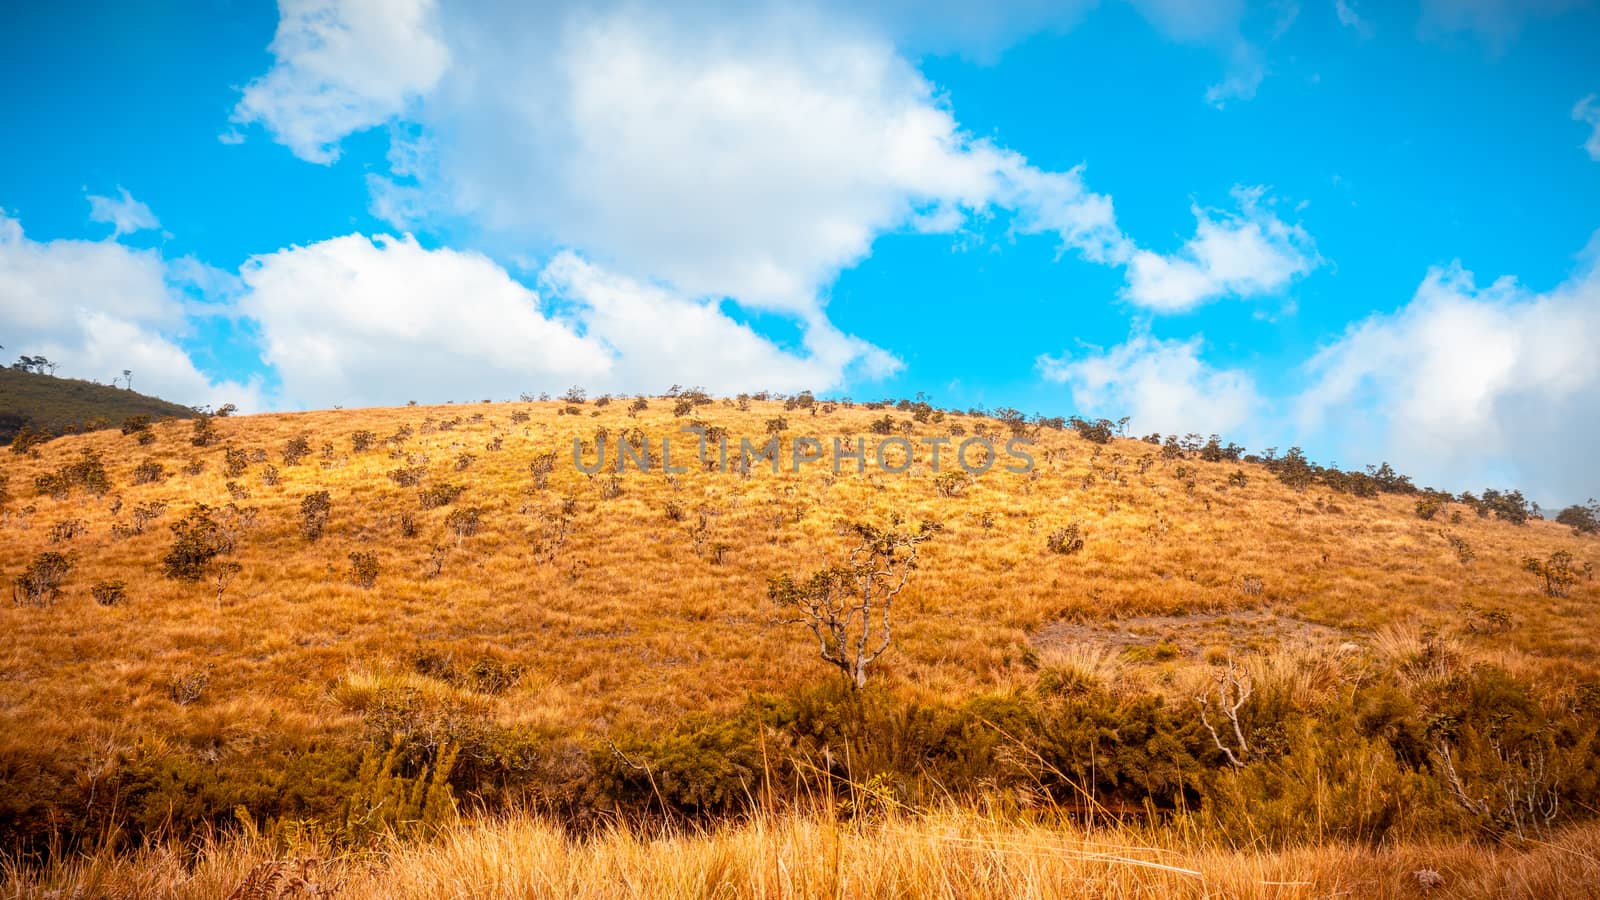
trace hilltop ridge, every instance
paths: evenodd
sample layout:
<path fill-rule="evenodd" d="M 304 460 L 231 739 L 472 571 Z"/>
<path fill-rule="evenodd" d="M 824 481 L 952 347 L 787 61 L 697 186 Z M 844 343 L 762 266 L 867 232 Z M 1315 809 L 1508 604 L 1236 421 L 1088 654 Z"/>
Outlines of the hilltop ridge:
<path fill-rule="evenodd" d="M 0 444 L 9 444 L 24 427 L 47 436 L 119 426 L 129 416 L 188 419 L 198 415 L 194 409 L 141 393 L 91 382 L 10 368 L 0 368 Z"/>

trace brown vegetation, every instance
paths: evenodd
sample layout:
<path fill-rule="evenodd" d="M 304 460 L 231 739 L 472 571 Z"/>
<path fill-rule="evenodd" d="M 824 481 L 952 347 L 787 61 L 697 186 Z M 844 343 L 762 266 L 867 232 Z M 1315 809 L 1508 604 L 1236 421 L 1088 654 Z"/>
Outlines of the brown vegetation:
<path fill-rule="evenodd" d="M 756 858 L 784 858 L 799 893 L 836 870 L 791 855 L 794 846 L 831 846 L 836 859 L 893 858 L 851 890 L 881 896 L 906 883 L 949 894 L 1050 893 L 1070 877 L 1125 893 L 1200 891 L 1185 877 L 1079 859 L 1103 826 L 1141 829 L 1113 839 L 1178 854 L 1212 886 L 1256 896 L 1271 879 L 1409 897 L 1406 866 L 1444 871 L 1446 892 L 1463 883 L 1532 895 L 1558 873 L 1534 839 L 1593 854 L 1600 674 L 1594 536 L 1533 517 L 1515 492 L 1459 500 L 1431 494 L 1425 517 L 1408 482 L 1385 467 L 1360 476 L 1315 468 L 1297 454 L 1255 459 L 1217 441 L 1119 439 L 1114 423 L 1042 423 L 896 404 L 806 403 L 758 396 L 723 402 L 682 390 L 661 403 L 561 401 L 214 417 L 60 438 L 0 460 L 0 567 L 17 601 L 0 609 L 0 830 L 31 865 L 62 849 L 244 830 L 228 857 L 97 857 L 45 876 L 62 886 L 189 878 L 219 897 L 307 833 L 322 853 L 341 854 L 487 812 L 527 809 L 531 818 L 449 831 L 378 870 L 335 864 L 350 896 L 423 892 L 457 867 L 514 835 L 562 873 L 590 865 L 645 886 L 681 851 L 687 885 L 730 882 L 734 895 L 776 890 Z M 810 634 L 772 615 L 770 578 L 850 570 L 849 551 L 899 521 L 938 524 L 893 600 L 893 636 L 863 689 L 846 688 Z M 959 433 L 1036 436 L 1036 470 L 940 479 L 922 455 L 903 473 L 700 466 L 680 428 L 690 412 L 704 429 L 763 443 L 776 419 L 791 433 L 868 442 Z M 598 430 L 679 439 L 688 472 L 581 472 L 571 462 L 575 438 L 593 460 Z M 704 834 L 647 830 L 715 823 L 773 807 L 775 816 Z M 244 477 L 277 455 L 285 465 L 272 481 Z M 990 843 L 973 850 L 937 837 L 947 831 Z M 1493 866 L 1469 842 L 1505 843 Z M 954 803 L 985 812 L 917 814 Z M 1231 856 L 1231 844 L 1280 851 Z M 547 821 L 589 836 L 562 838 Z"/>

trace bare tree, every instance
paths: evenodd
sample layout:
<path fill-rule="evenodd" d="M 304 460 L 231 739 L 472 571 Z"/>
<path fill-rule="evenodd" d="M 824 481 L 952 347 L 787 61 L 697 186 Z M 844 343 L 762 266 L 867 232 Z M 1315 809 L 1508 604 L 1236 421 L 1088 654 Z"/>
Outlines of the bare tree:
<path fill-rule="evenodd" d="M 215 597 L 216 607 L 220 612 L 225 592 L 242 570 L 241 564 L 233 561 L 222 561 L 214 565 L 211 573 L 216 592 Z"/>
<path fill-rule="evenodd" d="M 769 598 L 783 610 L 795 614 L 784 624 L 806 624 L 818 641 L 820 658 L 838 668 L 858 689 L 866 684 L 868 667 L 891 646 L 893 634 L 892 608 L 894 600 L 904 588 L 917 564 L 920 545 L 939 529 L 925 520 L 914 530 L 902 530 L 898 521 L 885 528 L 862 524 L 851 526 L 860 541 L 849 553 L 845 563 L 818 570 L 801 583 L 784 573 L 769 580 Z"/>
<path fill-rule="evenodd" d="M 1240 711 L 1253 692 L 1253 686 L 1249 674 L 1240 669 L 1230 659 L 1226 671 L 1215 676 L 1212 685 L 1203 693 L 1195 697 L 1203 723 L 1218 750 L 1222 752 L 1232 766 L 1243 768 L 1251 753 L 1239 719 Z M 1213 702 L 1214 693 L 1216 705 L 1231 728 L 1236 747 L 1230 747 L 1210 720 L 1208 712 Z"/>

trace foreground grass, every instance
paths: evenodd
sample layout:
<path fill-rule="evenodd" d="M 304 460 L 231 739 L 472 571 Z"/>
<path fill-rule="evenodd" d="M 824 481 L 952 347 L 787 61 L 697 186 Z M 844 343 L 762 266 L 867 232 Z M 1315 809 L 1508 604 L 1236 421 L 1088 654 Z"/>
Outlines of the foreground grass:
<path fill-rule="evenodd" d="M 1325 844 L 1258 852 L 1199 844 L 1173 832 L 1018 825 L 966 810 L 893 816 L 866 823 L 842 823 L 827 815 L 759 815 L 744 823 L 708 831 L 663 831 L 618 826 L 581 840 L 538 818 L 517 816 L 447 829 L 431 842 L 394 842 L 370 855 L 329 857 L 286 849 L 256 833 L 190 847 L 168 845 L 134 854 L 100 854 L 68 859 L 44 871 L 5 868 L 0 895 L 8 897 L 327 897 L 384 900 L 406 897 L 918 897 L 951 898 L 1092 897 L 1600 897 L 1600 826 L 1586 826 L 1520 849 L 1449 840 L 1379 847 Z"/>

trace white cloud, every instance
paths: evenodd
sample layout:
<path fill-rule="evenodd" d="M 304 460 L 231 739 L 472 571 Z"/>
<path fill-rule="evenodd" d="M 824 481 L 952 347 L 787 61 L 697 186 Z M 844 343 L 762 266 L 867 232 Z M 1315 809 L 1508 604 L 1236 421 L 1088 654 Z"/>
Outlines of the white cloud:
<path fill-rule="evenodd" d="M 1235 55 L 1229 72 L 1222 81 L 1208 87 L 1204 95 L 1206 102 L 1219 109 L 1224 109 L 1230 102 L 1254 98 L 1267 73 L 1265 65 L 1259 61 L 1254 51 L 1247 45 L 1241 44 Z"/>
<path fill-rule="evenodd" d="M 1554 16 L 1581 5 L 1585 0 L 1422 0 L 1419 29 L 1425 36 L 1465 32 L 1483 41 L 1493 53 L 1500 53 L 1518 35 L 1529 19 Z"/>
<path fill-rule="evenodd" d="M 147 205 L 133 198 L 127 190 L 119 186 L 117 197 L 86 195 L 91 207 L 90 221 L 113 225 L 113 238 L 145 230 L 160 228 L 159 221 Z"/>
<path fill-rule="evenodd" d="M 1460 264 L 1431 270 L 1409 303 L 1391 315 L 1377 315 L 1351 327 L 1343 337 L 1317 354 L 1306 367 L 1313 384 L 1298 400 L 1299 426 L 1349 452 L 1368 457 L 1380 453 L 1421 482 L 1457 489 L 1519 486 L 1542 500 L 1565 504 L 1600 494 L 1592 456 L 1600 441 L 1600 359 L 1593 351 L 1600 342 L 1600 275 L 1595 265 L 1600 238 L 1596 238 L 1580 272 L 1547 294 L 1530 292 L 1506 277 L 1481 290 Z"/>
<path fill-rule="evenodd" d="M 1230 438 L 1251 432 L 1251 421 L 1263 410 L 1263 402 L 1250 375 L 1242 370 L 1213 368 L 1201 358 L 1202 339 L 1197 336 L 1185 341 L 1156 339 L 1147 334 L 1133 334 L 1126 343 L 1106 350 L 1097 348 L 1075 358 L 1043 356 L 1036 361 L 1043 378 L 1068 386 L 1075 406 L 1086 414 L 1111 418 L 1130 416 L 1130 427 L 1138 432 L 1189 433 L 1218 433 Z"/>
<path fill-rule="evenodd" d="M 1132 4 L 1155 29 L 1172 41 L 1211 47 L 1227 55 L 1227 71 L 1221 81 L 1208 87 L 1204 93 L 1205 102 L 1222 110 L 1231 102 L 1252 100 L 1267 74 L 1267 68 L 1257 47 L 1243 37 L 1241 28 L 1246 9 L 1243 0 L 1221 0 L 1199 3 L 1188 0 L 1129 0 Z M 1298 15 L 1298 4 L 1291 3 L 1277 8 L 1271 35 L 1274 39 L 1287 32 Z"/>
<path fill-rule="evenodd" d="M 1338 21 L 1343 26 L 1354 30 L 1363 37 L 1370 37 L 1373 32 L 1372 26 L 1357 10 L 1355 0 L 1335 0 L 1335 10 Z"/>
<path fill-rule="evenodd" d="M 20 223 L 0 210 L 0 325 L 8 350 L 46 357 L 61 364 L 57 374 L 107 383 L 127 368 L 134 372 L 135 386 L 141 391 L 188 405 L 235 403 L 247 411 L 260 407 L 257 385 L 215 381 L 201 373 L 177 341 L 189 328 L 183 301 L 170 280 L 172 275 L 155 251 L 134 250 L 112 241 L 34 241 L 25 235 Z"/>
<path fill-rule="evenodd" d="M 264 359 L 276 369 L 282 385 L 278 402 L 291 406 L 366 405 L 504 397 L 509 393 L 582 384 L 594 390 L 653 391 L 675 382 L 721 391 L 825 389 L 839 385 L 847 370 L 878 378 L 899 366 L 889 355 L 816 319 L 805 328 L 805 355 L 785 351 L 724 315 L 716 306 L 606 271 L 570 252 L 558 254 L 545 269 L 539 282 L 559 301 L 564 314 L 482 254 L 421 247 L 412 237 L 350 235 L 251 258 L 240 274 L 245 287 L 238 308 L 260 325 Z"/>
<path fill-rule="evenodd" d="M 483 225 L 490 241 L 521 252 L 530 241 L 569 246 L 636 278 L 663 280 L 687 295 L 724 298 L 802 316 L 814 313 L 818 294 L 842 271 L 867 256 L 877 235 L 903 228 L 947 231 L 961 226 L 972 212 L 996 205 L 1023 211 L 1022 231 L 1059 231 L 1063 243 L 1097 256 L 1118 240 L 1109 199 L 1086 190 L 1079 171 L 1041 173 L 1016 154 L 965 134 L 925 80 L 886 42 L 842 23 L 793 11 L 673 20 L 632 9 L 629 16 L 575 14 L 558 22 L 485 20 L 463 14 L 444 21 L 451 43 L 470 46 L 418 114 L 423 130 L 400 137 L 398 156 L 415 185 L 374 178 L 374 210 L 401 227 L 443 216 Z"/>
<path fill-rule="evenodd" d="M 1174 253 L 1167 256 L 1143 249 L 1132 254 L 1124 297 L 1136 304 L 1167 313 L 1185 310 L 1222 295 L 1248 297 L 1278 292 L 1322 263 L 1311 237 L 1300 225 L 1286 223 L 1271 210 L 1272 204 L 1263 187 L 1235 187 L 1232 193 L 1240 212 L 1228 213 L 1194 207 L 1197 223 L 1196 234 Z"/>
<path fill-rule="evenodd" d="M 813 321 L 819 314 L 819 297 L 840 272 L 865 258 L 878 235 L 897 230 L 952 231 L 994 210 L 1009 212 L 1016 233 L 1053 233 L 1063 247 L 1093 261 L 1120 266 L 1135 258 L 1135 244 L 1118 229 L 1111 199 L 1086 187 L 1081 166 L 1058 172 L 1040 170 L 1018 154 L 966 133 L 926 80 L 888 43 L 845 16 L 756 8 L 735 16 L 687 10 L 668 17 L 629 7 L 627 16 L 547 7 L 483 10 L 453 6 L 432 19 L 428 40 L 439 42 L 453 63 L 407 115 L 410 124 L 392 129 L 391 176 L 371 175 L 372 210 L 402 230 L 442 221 L 467 222 L 486 248 L 506 258 L 525 258 L 530 246 L 573 248 L 612 271 L 692 297 L 723 298 Z M 1201 262 L 1144 253 L 1130 298 L 1156 309 L 1182 308 L 1217 295 L 1275 290 L 1313 265 L 1304 231 L 1248 209 L 1244 218 L 1202 218 L 1202 233 L 1191 246 Z M 1181 40 L 1232 39 L 1240 10 L 1148 2 L 1140 8 L 1159 30 Z M 1249 93 L 1252 75 L 1224 94 Z M 314 106 L 283 97 L 284 110 Z M 262 81 L 299 85 L 273 72 Z"/>
<path fill-rule="evenodd" d="M 1592 160 L 1600 161 L 1600 103 L 1595 95 L 1591 94 L 1580 100 L 1573 109 L 1572 116 L 1574 120 L 1587 124 L 1592 129 L 1583 147 Z"/>
<path fill-rule="evenodd" d="M 559 297 L 580 304 L 574 315 L 583 324 L 586 334 L 601 342 L 615 354 L 615 366 L 598 385 L 619 390 L 646 390 L 672 383 L 700 386 L 722 394 L 765 389 L 791 392 L 806 389 L 825 390 L 840 387 L 849 373 L 873 380 L 893 374 L 901 365 L 892 355 L 857 338 L 843 334 L 818 316 L 806 323 L 803 338 L 805 356 L 786 351 L 725 315 L 713 304 L 688 299 L 663 288 L 605 271 L 568 251 L 558 255 L 541 274 L 540 283 Z"/>
<path fill-rule="evenodd" d="M 269 49 L 276 60 L 272 70 L 246 87 L 232 117 L 237 124 L 261 123 L 301 159 L 327 164 L 339 158 L 338 141 L 350 133 L 379 125 L 405 109 L 407 104 L 434 87 L 449 64 L 449 53 L 432 32 L 433 0 L 342 0 L 336 4 L 317 0 L 279 0 L 280 23 Z M 225 132 L 224 143 L 234 143 Z"/>
<path fill-rule="evenodd" d="M 379 405 L 418 401 L 500 398 L 534 380 L 586 379 L 606 372 L 610 361 L 601 347 L 577 334 L 571 325 L 550 316 L 535 294 L 481 254 L 421 248 L 414 239 L 354 234 L 253 257 L 240 269 L 245 289 L 238 308 L 260 325 L 263 359 L 275 368 L 281 384 L 279 403 L 290 406 Z"/>

